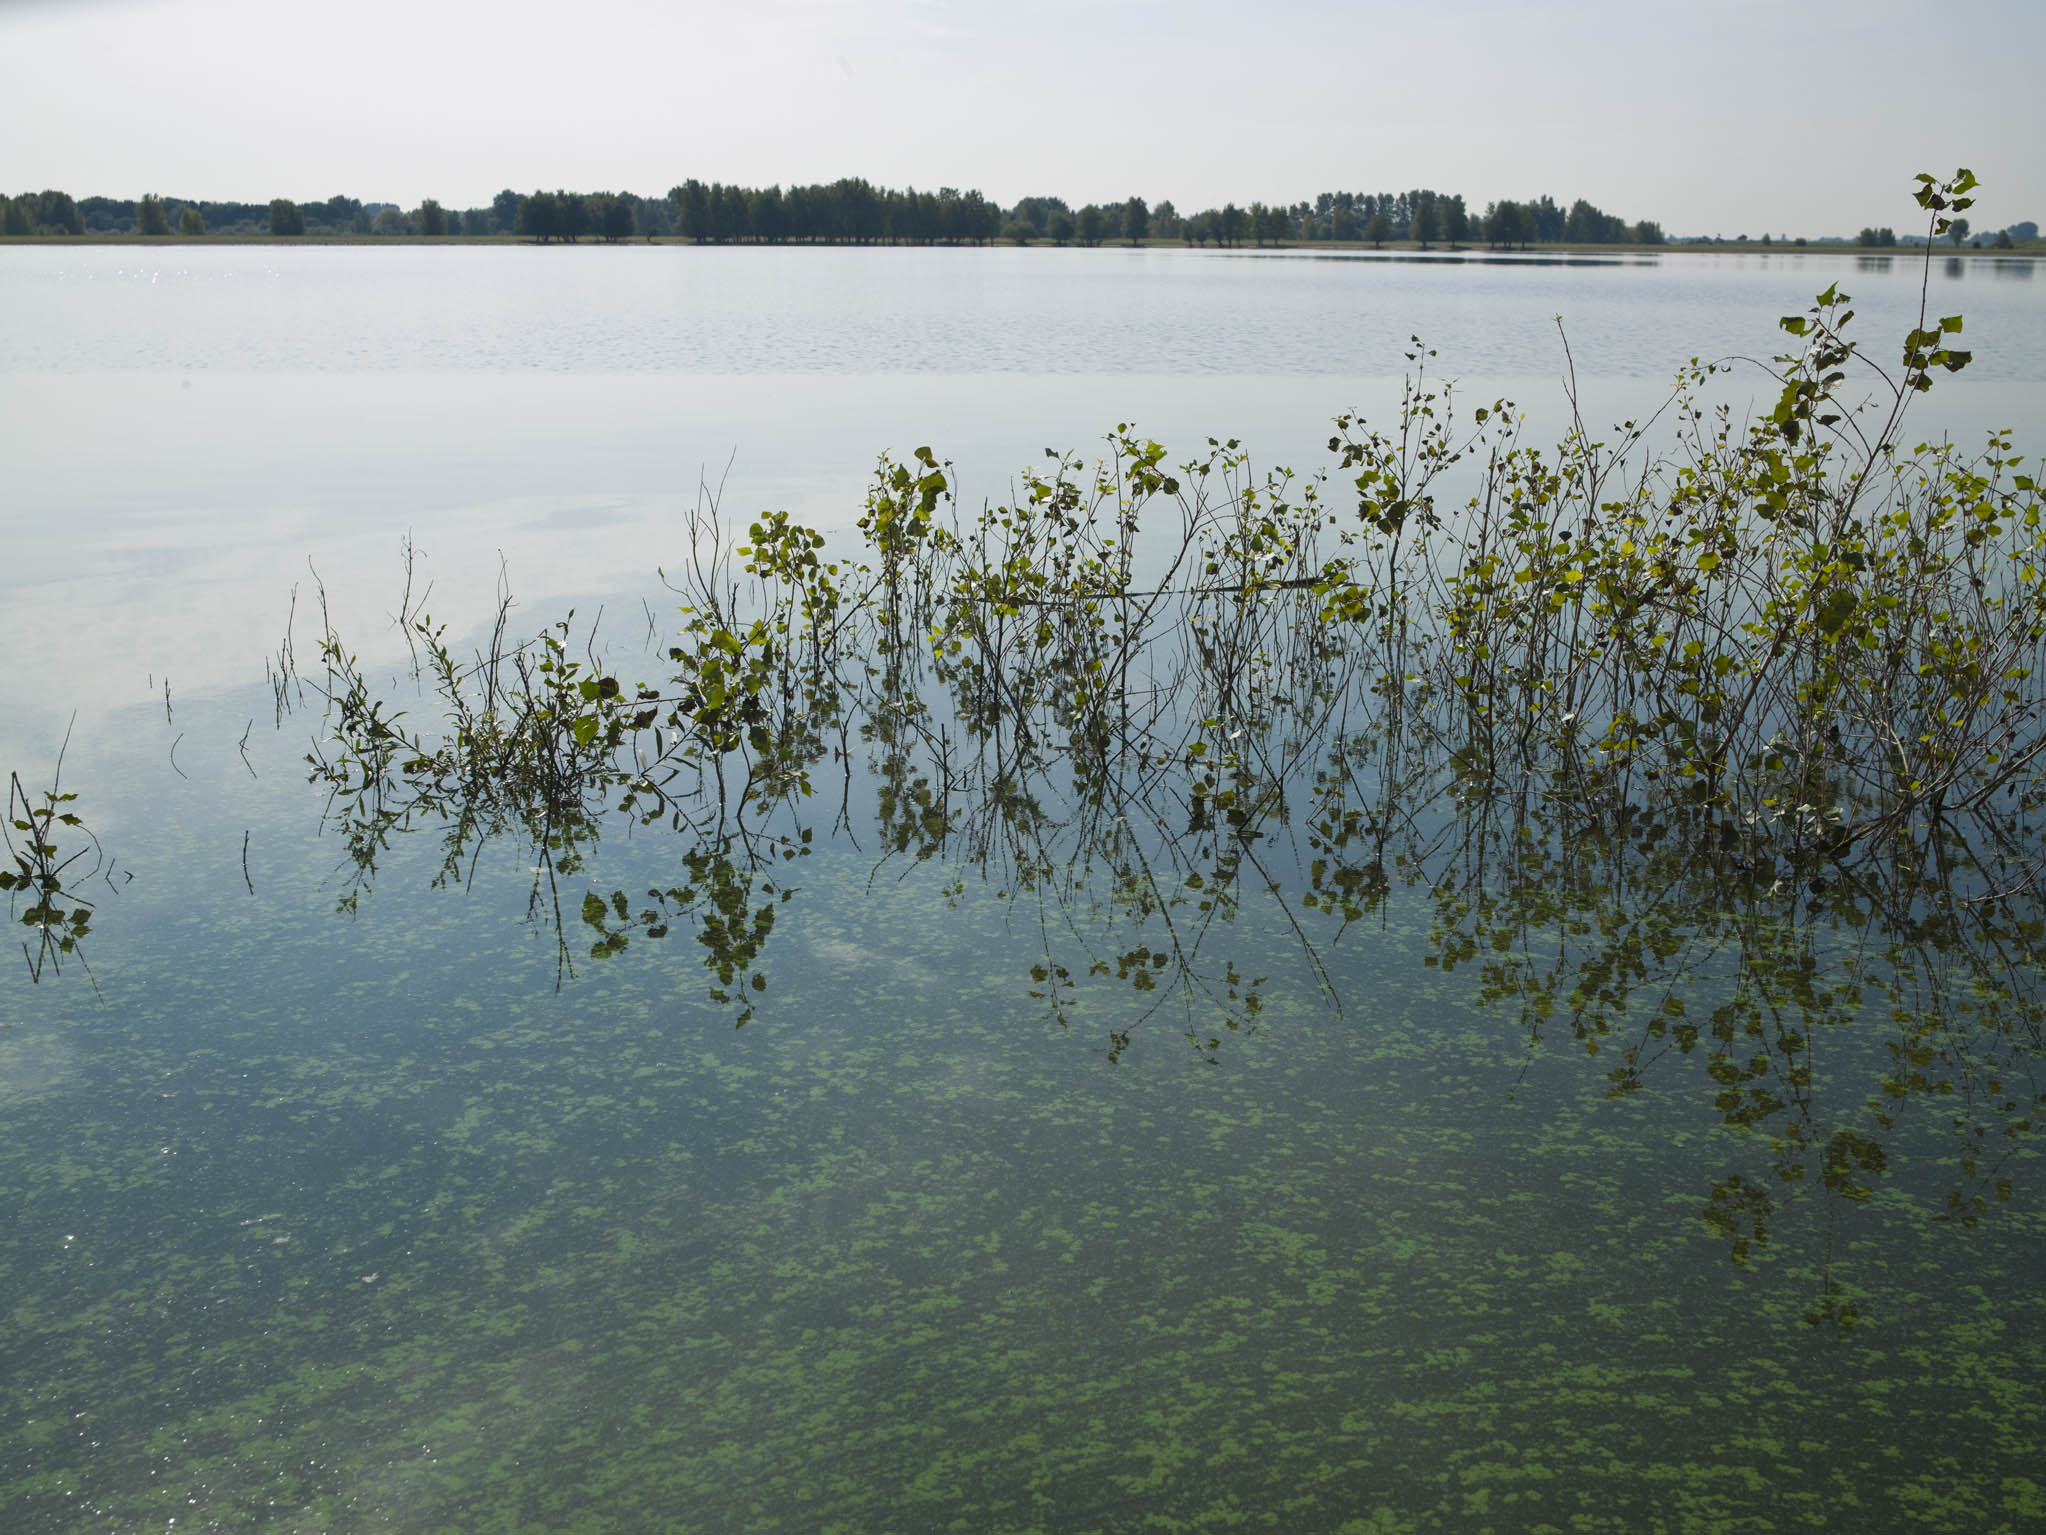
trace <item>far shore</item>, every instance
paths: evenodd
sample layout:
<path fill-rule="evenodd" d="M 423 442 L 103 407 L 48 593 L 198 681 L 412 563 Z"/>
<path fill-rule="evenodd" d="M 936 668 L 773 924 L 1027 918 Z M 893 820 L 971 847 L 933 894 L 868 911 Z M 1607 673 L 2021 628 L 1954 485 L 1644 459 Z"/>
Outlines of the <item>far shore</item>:
<path fill-rule="evenodd" d="M 1180 239 L 1151 238 L 1140 242 L 1106 241 L 1092 247 L 1041 239 L 1025 242 L 1030 248 L 1195 250 L 1236 254 L 1302 252 L 1389 256 L 1476 257 L 1614 256 L 1647 257 L 1669 254 L 1851 255 L 1919 260 L 1927 249 L 1922 245 L 1871 247 L 1856 244 L 1779 241 L 1673 241 L 1652 245 L 1636 243 L 1545 243 L 1509 248 L 1475 244 L 1391 242 L 1372 247 L 1361 242 L 1291 241 L 1267 244 L 1191 245 Z M 81 246 L 144 249 L 217 246 L 385 246 L 401 248 L 424 246 L 538 246 L 531 237 L 505 234 L 429 236 L 320 233 L 298 236 L 240 233 L 151 236 L 97 232 L 80 235 L 0 236 L 0 247 Z M 2046 255 L 2046 239 L 2003 249 L 1984 246 L 1932 247 L 1935 256 L 1983 259 L 2035 259 Z M 556 247 L 570 242 L 581 247 L 664 245 L 687 246 L 698 242 L 676 235 L 634 236 L 614 242 L 591 236 L 574 242 L 550 241 Z M 851 243 L 789 241 L 787 247 L 858 248 Z M 1017 248 L 1019 242 L 996 239 L 979 248 Z M 756 242 L 727 242 L 737 248 Z M 877 240 L 869 248 L 891 243 Z"/>

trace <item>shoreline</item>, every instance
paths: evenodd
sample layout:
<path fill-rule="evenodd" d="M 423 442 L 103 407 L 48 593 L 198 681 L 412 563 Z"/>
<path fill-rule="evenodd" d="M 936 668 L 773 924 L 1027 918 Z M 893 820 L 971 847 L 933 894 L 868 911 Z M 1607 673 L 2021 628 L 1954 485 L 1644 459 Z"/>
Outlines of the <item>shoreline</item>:
<path fill-rule="evenodd" d="M 856 249 L 1009 249 L 1180 250 L 1219 254 L 1250 255 L 1301 252 L 1362 257 L 1495 260 L 1504 263 L 1561 256 L 1638 258 L 1674 254 L 1801 256 L 1820 255 L 1919 260 L 1926 253 L 1925 245 L 1874 247 L 1845 243 L 1790 243 L 1669 241 L 1659 245 L 1544 243 L 1514 250 L 1474 244 L 1422 246 L 1412 241 L 1369 246 L 1361 242 L 1297 241 L 1271 244 L 1191 245 L 1180 239 L 1151 238 L 1141 242 L 1107 241 L 1091 246 L 1047 240 L 963 243 L 776 241 L 769 248 Z M 505 234 L 428 236 L 409 235 L 315 234 L 296 236 L 237 233 L 198 236 L 95 233 L 80 235 L 0 235 L 0 247 L 83 246 L 147 249 L 218 246 L 333 247 L 541 247 L 532 237 Z M 1954 250 L 1932 246 L 1932 254 L 1943 259 L 2036 261 L 2046 256 L 2046 240 L 2008 249 L 1966 246 Z M 699 243 L 676 235 L 637 235 L 611 242 L 599 237 L 544 242 L 551 247 L 691 246 Z M 731 241 L 705 248 L 757 248 L 761 242 Z"/>

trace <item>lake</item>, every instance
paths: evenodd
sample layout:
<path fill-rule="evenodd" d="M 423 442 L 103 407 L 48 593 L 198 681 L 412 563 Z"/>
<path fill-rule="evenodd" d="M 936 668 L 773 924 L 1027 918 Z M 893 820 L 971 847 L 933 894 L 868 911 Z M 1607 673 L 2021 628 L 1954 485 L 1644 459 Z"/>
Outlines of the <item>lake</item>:
<path fill-rule="evenodd" d="M 1839 881 L 1791 904 L 1740 861 L 1697 864 L 1678 816 L 1595 842 L 1558 806 L 1398 799 L 1385 739 L 1290 697 L 1248 735 L 1272 754 L 1231 781 L 1192 760 L 1100 763 L 972 733 L 970 710 L 929 715 L 874 656 L 857 708 L 812 710 L 812 748 L 757 817 L 616 801 L 639 782 L 602 780 L 598 814 L 535 819 L 517 796 L 359 792 L 364 710 L 321 703 L 337 675 L 429 735 L 446 714 L 392 616 L 430 614 L 460 657 L 485 646 L 501 590 L 513 645 L 565 622 L 560 665 L 659 684 L 690 579 L 689 518 L 714 500 L 734 529 L 774 508 L 850 541 L 880 454 L 949 458 L 965 519 L 1129 421 L 1184 459 L 1239 437 L 1256 468 L 1323 469 L 1339 411 L 1393 422 L 1419 335 L 1463 408 L 1511 398 L 1539 443 L 1568 428 L 1567 368 L 1593 432 L 1655 413 L 1684 362 L 1787 350 L 1776 322 L 1837 281 L 1869 355 L 1888 367 L 1919 306 L 1920 266 L 1851 252 L 1488 262 L 1162 250 L 0 248 L 1 761 L 29 794 L 76 792 L 67 890 L 91 903 L 83 938 L 0 969 L 0 1439 L 7 1529 L 969 1529 L 2023 1530 L 2046 1519 L 2046 1228 L 2038 1148 L 2043 968 L 2035 902 L 1888 906 Z M 2027 262 L 1933 258 L 1929 312 L 1965 314 L 1975 364 L 1918 403 L 1923 433 L 2046 435 L 2046 291 Z M 1708 383 L 1743 418 L 1776 390 L 1740 367 Z M 321 667 L 322 600 L 349 669 Z"/>

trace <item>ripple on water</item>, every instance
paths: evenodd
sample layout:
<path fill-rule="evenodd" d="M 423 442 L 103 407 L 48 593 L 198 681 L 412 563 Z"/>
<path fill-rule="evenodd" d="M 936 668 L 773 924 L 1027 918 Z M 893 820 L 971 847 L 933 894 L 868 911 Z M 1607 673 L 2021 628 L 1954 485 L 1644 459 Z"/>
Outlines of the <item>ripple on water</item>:
<path fill-rule="evenodd" d="M 29 1031 L 16 1027 L 0 1033 L 0 1109 L 9 1108 L 53 1093 L 66 1086 L 78 1071 L 77 1052 L 73 1046 L 52 1029 Z"/>

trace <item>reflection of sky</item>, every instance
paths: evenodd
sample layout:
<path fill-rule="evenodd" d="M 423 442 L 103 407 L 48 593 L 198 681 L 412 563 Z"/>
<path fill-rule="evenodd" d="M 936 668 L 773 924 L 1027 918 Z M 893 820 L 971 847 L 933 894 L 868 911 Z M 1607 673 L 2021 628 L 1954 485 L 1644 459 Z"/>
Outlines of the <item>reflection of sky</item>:
<path fill-rule="evenodd" d="M 1803 310 L 1828 282 L 1840 281 L 1856 299 L 1858 335 L 1884 358 L 1917 314 L 1922 263 L 1902 254 L 1878 269 L 1850 249 L 1800 255 L 1750 250 L 1610 262 L 1384 257 L 1362 253 L 790 248 L 647 248 L 601 249 L 87 248 L 14 247 L 0 253 L 0 374 L 152 371 L 765 374 L 1376 376 L 1400 373 L 1410 336 L 1421 336 L 1454 375 L 1547 375 L 1560 368 L 1559 321 L 1586 377 L 1665 377 L 1687 357 L 1777 350 L 1776 317 Z M 2021 284 L 1983 281 L 2000 270 L 1987 259 L 1935 257 L 1929 303 L 1935 316 L 1965 308 L 1979 359 L 1973 377 L 2046 378 L 2046 302 Z"/>
<path fill-rule="evenodd" d="M 432 614 L 460 634 L 488 617 L 503 554 L 512 588 L 536 623 L 570 601 L 671 614 L 653 571 L 681 560 L 679 520 L 705 476 L 738 526 L 768 507 L 831 530 L 852 525 L 876 456 L 929 444 L 958 465 L 962 508 L 1000 497 L 1047 446 L 1092 452 L 1115 422 L 1132 421 L 1184 460 L 1210 436 L 1242 438 L 1260 466 L 1322 467 L 1330 416 L 1353 407 L 1390 422 L 1408 333 L 1423 333 L 1466 406 L 1504 394 L 1531 412 L 1528 441 L 1553 440 L 1564 422 L 1557 315 L 1565 322 L 1592 425 L 1651 411 L 1687 355 L 1780 350 L 1773 319 L 1837 276 L 1851 287 L 1868 337 L 1893 336 L 1917 290 L 1904 258 L 1886 278 L 1844 256 L 1672 258 L 1654 266 L 1505 268 L 1098 252 L 291 251 L 174 250 L 139 275 L 130 254 L 78 248 L 0 251 L 0 457 L 9 471 L 0 580 L 0 646 L 10 658 L 0 746 L 20 735 L 51 751 L 69 710 L 120 706 L 172 682 L 183 692 L 259 681 L 298 585 L 303 663 L 310 647 L 311 565 L 330 586 L 337 621 L 366 657 L 396 655 L 401 538 L 416 536 Z M 1921 422 L 1966 428 L 2041 420 L 2042 287 L 1990 279 L 1979 262 L 1958 285 L 1934 275 L 1933 309 L 1966 309 L 1977 368 L 1920 403 Z M 1759 375 L 1738 375 L 1727 398 L 1743 412 L 1768 392 Z"/>

